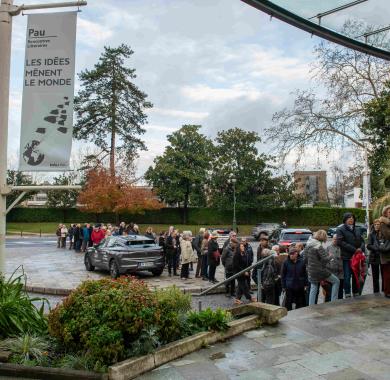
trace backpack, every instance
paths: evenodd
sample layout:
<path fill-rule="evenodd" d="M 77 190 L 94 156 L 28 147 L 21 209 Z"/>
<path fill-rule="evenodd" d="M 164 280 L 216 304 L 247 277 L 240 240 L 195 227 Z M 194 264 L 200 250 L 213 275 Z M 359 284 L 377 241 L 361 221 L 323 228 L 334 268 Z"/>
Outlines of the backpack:
<path fill-rule="evenodd" d="M 265 265 L 262 271 L 262 284 L 265 289 L 267 288 L 271 288 L 275 286 L 275 279 L 276 275 L 275 274 L 275 270 L 272 262 L 268 261 Z"/>

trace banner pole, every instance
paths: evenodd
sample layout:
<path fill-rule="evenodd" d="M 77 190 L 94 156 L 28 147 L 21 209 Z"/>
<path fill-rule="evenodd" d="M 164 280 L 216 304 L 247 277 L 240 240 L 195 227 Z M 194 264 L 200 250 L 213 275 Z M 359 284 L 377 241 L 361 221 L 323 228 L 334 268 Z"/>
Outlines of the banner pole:
<path fill-rule="evenodd" d="M 12 28 L 12 17 L 9 12 L 12 8 L 13 0 L 1 0 L 0 13 L 0 101 L 0 191 L 1 195 L 0 200 L 0 275 L 5 272 L 5 246 L 6 224 L 6 200 L 7 186 L 6 182 L 7 178 L 7 154 L 8 132 L 9 95 L 10 79 L 11 38 Z"/>

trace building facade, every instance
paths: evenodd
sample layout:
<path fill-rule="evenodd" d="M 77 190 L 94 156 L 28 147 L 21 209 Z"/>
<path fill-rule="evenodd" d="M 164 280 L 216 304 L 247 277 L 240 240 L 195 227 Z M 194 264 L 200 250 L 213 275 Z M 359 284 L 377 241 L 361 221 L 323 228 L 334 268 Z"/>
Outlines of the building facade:
<path fill-rule="evenodd" d="M 294 177 L 294 180 L 296 187 L 295 193 L 303 197 L 307 203 L 328 202 L 327 183 L 326 171 L 297 171 L 293 173 Z"/>

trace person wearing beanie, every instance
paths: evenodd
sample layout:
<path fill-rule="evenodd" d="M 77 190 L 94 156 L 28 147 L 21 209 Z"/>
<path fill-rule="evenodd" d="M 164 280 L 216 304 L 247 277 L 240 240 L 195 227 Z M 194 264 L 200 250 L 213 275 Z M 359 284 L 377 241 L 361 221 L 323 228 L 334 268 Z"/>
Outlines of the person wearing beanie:
<path fill-rule="evenodd" d="M 387 298 L 390 298 L 390 204 L 383 209 L 382 215 L 379 219 L 380 223 L 379 234 L 379 245 L 380 261 L 382 266 L 383 282 L 384 293 Z"/>
<path fill-rule="evenodd" d="M 285 306 L 289 311 L 292 310 L 292 304 L 295 303 L 297 309 L 306 306 L 305 293 L 305 289 L 308 285 L 308 281 L 306 267 L 304 261 L 295 247 L 289 248 L 288 257 L 284 262 L 282 266 L 281 275 L 282 288 L 286 293 L 286 301 Z"/>
<path fill-rule="evenodd" d="M 343 225 L 337 228 L 336 232 L 337 240 L 337 244 L 340 248 L 341 256 L 343 260 L 344 286 L 345 297 L 347 298 L 351 297 L 351 278 L 352 280 L 352 291 L 354 296 L 358 296 L 360 293 L 355 279 L 352 275 L 351 264 L 350 262 L 353 255 L 358 248 L 365 252 L 365 246 L 360 229 L 355 226 L 356 217 L 350 212 L 346 212 L 343 217 Z"/>

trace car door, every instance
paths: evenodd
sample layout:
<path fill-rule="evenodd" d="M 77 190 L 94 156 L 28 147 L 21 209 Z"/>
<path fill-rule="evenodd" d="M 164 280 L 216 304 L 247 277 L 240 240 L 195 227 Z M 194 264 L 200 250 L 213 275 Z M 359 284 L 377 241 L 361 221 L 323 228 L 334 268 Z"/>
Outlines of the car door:
<path fill-rule="evenodd" d="M 106 268 L 105 267 L 103 264 L 103 257 L 106 251 L 106 246 L 108 242 L 109 238 L 105 238 L 107 239 L 103 239 L 95 248 L 95 251 L 93 255 L 95 264 L 95 266 L 102 268 Z"/>

